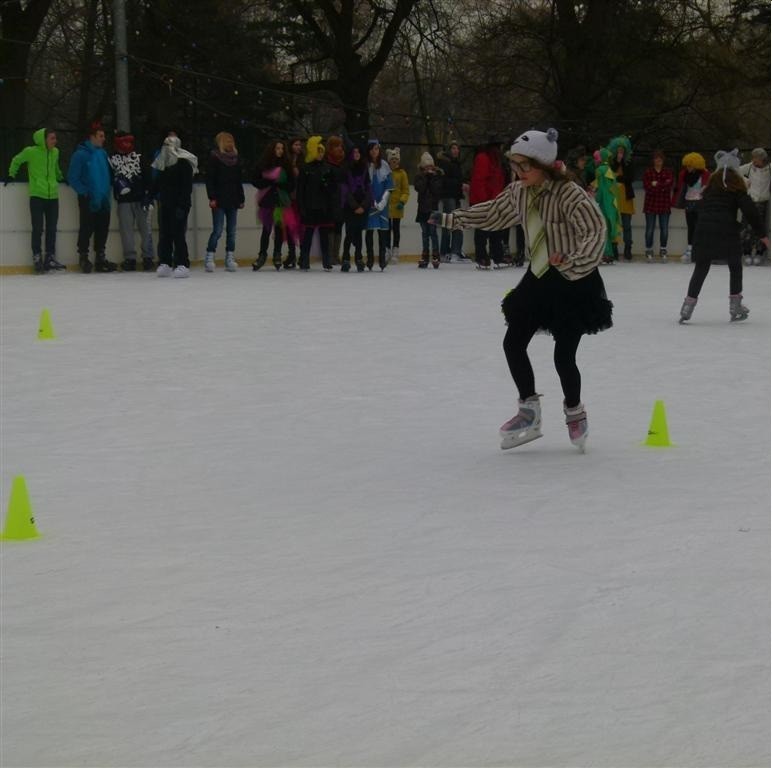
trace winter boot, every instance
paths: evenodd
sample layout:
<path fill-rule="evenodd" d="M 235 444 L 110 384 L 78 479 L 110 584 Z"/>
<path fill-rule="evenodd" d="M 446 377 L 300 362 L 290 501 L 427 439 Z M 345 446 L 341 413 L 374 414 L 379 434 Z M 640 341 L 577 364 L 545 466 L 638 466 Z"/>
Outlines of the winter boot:
<path fill-rule="evenodd" d="M 698 299 L 687 296 L 684 300 L 680 312 L 679 324 L 684 324 L 690 320 Z"/>
<path fill-rule="evenodd" d="M 225 270 L 229 272 L 236 272 L 238 268 L 238 265 L 233 252 L 226 252 L 225 263 Z M 265 257 L 262 262 L 265 263 Z"/>
<path fill-rule="evenodd" d="M 82 273 L 87 274 L 91 273 L 93 269 L 93 266 L 89 259 L 87 254 L 80 254 L 79 257 L 79 265 Z"/>
<path fill-rule="evenodd" d="M 742 304 L 742 295 L 740 294 L 729 295 L 730 305 L 729 313 L 730 313 L 730 321 L 741 321 L 747 319 L 750 310 Z"/>
<path fill-rule="evenodd" d="M 660 260 L 664 263 L 666 263 L 668 259 L 668 252 L 666 247 L 661 247 L 659 250 L 659 254 Z"/>
<path fill-rule="evenodd" d="M 253 262 L 252 267 L 253 271 L 257 271 L 261 269 L 264 265 L 267 259 L 267 252 L 263 251 L 258 253 L 258 258 Z"/>
<path fill-rule="evenodd" d="M 112 262 L 107 259 L 104 253 L 101 253 L 96 255 L 94 267 L 95 271 L 99 273 L 110 273 L 117 270 L 117 264 Z"/>
<path fill-rule="evenodd" d="M 143 260 L 143 271 L 154 271 L 155 267 L 153 259 L 150 257 L 144 257 Z"/>
<path fill-rule="evenodd" d="M 58 270 L 66 270 L 66 266 L 62 263 L 57 260 L 55 254 L 47 254 L 44 261 L 43 267 L 45 271 Z"/>
<path fill-rule="evenodd" d="M 422 269 L 426 269 L 429 264 L 429 256 L 428 252 L 423 252 L 418 263 L 418 268 Z"/>
<path fill-rule="evenodd" d="M 654 260 L 653 250 L 651 249 L 646 249 L 645 252 L 645 257 L 647 262 L 652 263 Z"/>
<path fill-rule="evenodd" d="M 136 259 L 131 259 L 125 258 L 121 263 L 121 270 L 124 272 L 132 272 L 136 271 Z"/>
<path fill-rule="evenodd" d="M 584 452 L 584 448 L 588 433 L 587 417 L 584 406 L 580 403 L 576 406 L 571 408 L 567 408 L 564 401 L 564 411 L 570 442 L 582 452 Z"/>
<path fill-rule="evenodd" d="M 205 257 L 204 266 L 206 273 L 213 273 L 215 270 L 215 252 L 206 252 Z"/>
<path fill-rule="evenodd" d="M 535 394 L 524 400 L 518 400 L 519 409 L 516 415 L 500 427 L 501 449 L 506 450 L 537 439 L 541 437 L 541 416 L 539 399 L 541 395 Z"/>
<path fill-rule="evenodd" d="M 692 246 L 688 244 L 681 258 L 681 262 L 685 264 L 691 263 Z"/>
<path fill-rule="evenodd" d="M 44 267 L 44 263 L 42 259 L 41 254 L 33 254 L 33 269 L 36 274 L 42 274 L 46 271 Z"/>

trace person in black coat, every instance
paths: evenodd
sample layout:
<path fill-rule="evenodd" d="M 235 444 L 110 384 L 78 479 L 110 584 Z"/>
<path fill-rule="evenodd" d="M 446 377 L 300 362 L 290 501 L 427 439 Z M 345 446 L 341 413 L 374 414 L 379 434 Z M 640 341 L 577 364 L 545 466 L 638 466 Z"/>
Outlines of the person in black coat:
<path fill-rule="evenodd" d="M 159 217 L 158 267 L 156 272 L 159 277 L 189 277 L 189 259 L 186 238 L 187 221 L 192 202 L 192 178 L 198 171 L 198 161 L 195 155 L 182 148 L 180 138 L 175 135 L 168 135 L 165 140 L 152 166 L 158 173 L 154 183 L 154 196 L 158 197 L 160 206 Z"/>
<path fill-rule="evenodd" d="M 764 244 L 769 249 L 769 240 L 765 235 L 763 223 L 747 192 L 745 184 L 738 172 L 740 164 L 739 153 L 736 149 L 731 152 L 718 151 L 715 156 L 717 169 L 711 176 L 698 207 L 699 214 L 693 243 L 692 258 L 694 262 L 694 269 L 680 313 L 680 323 L 690 320 L 701 289 L 710 269 L 712 260 L 727 260 L 730 276 L 730 321 L 746 320 L 750 310 L 742 304 L 742 248 L 739 223 L 737 219 L 738 209 L 742 212 Z"/>
<path fill-rule="evenodd" d="M 238 210 L 244 208 L 245 198 L 242 179 L 242 166 L 233 135 L 226 132 L 219 132 L 215 138 L 217 149 L 212 151 L 208 160 L 206 179 L 206 188 L 212 214 L 213 228 L 208 240 L 205 258 L 205 270 L 213 273 L 215 266 L 215 254 L 217 245 L 225 226 L 226 232 L 226 248 L 225 269 L 230 272 L 236 271 L 237 263 L 235 259 L 236 225 Z"/>
<path fill-rule="evenodd" d="M 332 271 L 329 247 L 329 235 L 334 226 L 336 203 L 333 196 L 339 193 L 335 185 L 334 174 L 325 159 L 325 149 L 320 136 L 313 136 L 308 139 L 306 147 L 306 162 L 301 168 L 297 183 L 297 199 L 303 235 L 300 251 L 299 269 L 306 271 L 310 268 L 310 252 L 315 228 L 319 230 L 319 241 L 324 271 Z"/>
<path fill-rule="evenodd" d="M 463 196 L 463 173 L 460 152 L 460 146 L 457 142 L 453 141 L 446 150 L 441 151 L 437 157 L 437 166 L 442 171 L 441 182 L 441 189 L 440 210 L 446 213 L 450 213 L 460 207 Z M 442 260 L 450 261 L 453 257 L 462 258 L 463 231 L 459 230 L 452 231 L 442 228 L 440 243 L 440 252 Z"/>

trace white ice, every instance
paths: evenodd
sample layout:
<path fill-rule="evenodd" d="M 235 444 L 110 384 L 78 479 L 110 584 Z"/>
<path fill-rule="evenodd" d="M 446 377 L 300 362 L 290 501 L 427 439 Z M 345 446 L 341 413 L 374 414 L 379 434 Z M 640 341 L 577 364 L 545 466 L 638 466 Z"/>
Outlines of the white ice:
<path fill-rule="evenodd" d="M 635 264 L 603 268 L 615 312 L 615 328 L 582 341 L 579 358 L 591 433 L 585 456 L 568 443 L 549 336 L 536 336 L 530 348 L 543 405 L 544 438 L 512 451 L 499 450 L 498 426 L 514 413 L 516 395 L 500 348 L 504 327 L 498 303 L 522 270 L 479 273 L 466 264 L 419 272 L 412 263 L 371 274 L 246 272 L 164 280 L 145 274 L 16 276 L 2 279 L 2 505 L 5 514 L 13 475 L 25 475 L 41 539 L 2 544 L 2 766 L 587 766 L 615 768 L 769 765 L 770 272 L 759 267 L 744 270 L 748 322 L 729 324 L 727 268 L 714 266 L 689 326 L 676 324 L 691 269 L 680 264 Z M 655 399 L 664 400 L 673 448 L 643 447 Z M 57 341 L 37 341 L 38 316 L 49 307 Z"/>

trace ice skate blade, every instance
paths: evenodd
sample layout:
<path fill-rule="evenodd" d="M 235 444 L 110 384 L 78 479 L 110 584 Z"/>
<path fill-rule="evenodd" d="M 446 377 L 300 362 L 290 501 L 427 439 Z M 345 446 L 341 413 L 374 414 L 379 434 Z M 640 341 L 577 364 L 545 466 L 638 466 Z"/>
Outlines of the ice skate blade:
<path fill-rule="evenodd" d="M 585 453 L 586 435 L 579 440 L 575 441 L 571 441 L 572 445 L 577 448 L 579 452 L 583 454 Z"/>
<path fill-rule="evenodd" d="M 528 434 L 523 435 L 523 432 L 515 433 L 505 433 L 499 432 L 502 439 L 501 446 L 501 450 L 508 450 L 525 444 L 533 441 L 543 436 L 541 432 Z"/>

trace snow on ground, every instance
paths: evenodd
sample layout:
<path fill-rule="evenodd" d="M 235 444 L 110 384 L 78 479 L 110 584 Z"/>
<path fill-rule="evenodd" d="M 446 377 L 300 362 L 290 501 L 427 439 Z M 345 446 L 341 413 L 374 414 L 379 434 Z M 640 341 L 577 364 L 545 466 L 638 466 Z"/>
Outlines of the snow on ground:
<path fill-rule="evenodd" d="M 728 323 L 726 267 L 714 266 L 689 327 L 675 323 L 691 269 L 680 265 L 619 264 L 602 272 L 615 307 L 615 328 L 581 342 L 580 363 L 591 434 L 585 456 L 568 444 L 550 338 L 540 335 L 530 345 L 544 412 L 544 439 L 505 453 L 498 448 L 498 426 L 513 414 L 515 396 L 501 348 L 504 327 L 498 304 L 520 270 L 480 273 L 463 264 L 423 272 L 406 263 L 381 274 L 218 273 L 171 281 L 140 274 L 20 276 L 2 279 L 2 511 L 14 474 L 26 476 L 41 540 L 2 543 L 2 766 L 588 766 L 616 768 L 663 766 L 761 766 L 769 764 L 770 270 L 746 269 L 747 323 Z M 642 448 L 655 399 L 664 400 L 673 448 Z M 50 308 L 57 341 L 36 341 L 37 321 L 42 307 Z"/>

